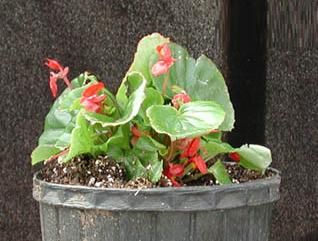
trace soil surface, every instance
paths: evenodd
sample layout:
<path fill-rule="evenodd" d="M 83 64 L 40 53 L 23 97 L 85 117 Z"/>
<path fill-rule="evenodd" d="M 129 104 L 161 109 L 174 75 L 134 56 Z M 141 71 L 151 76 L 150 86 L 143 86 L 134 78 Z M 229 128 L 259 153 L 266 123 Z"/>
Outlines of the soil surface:
<path fill-rule="evenodd" d="M 128 181 L 126 175 L 124 167 L 112 160 L 104 156 L 99 156 L 95 161 L 87 157 L 78 157 L 67 163 L 60 163 L 56 160 L 46 163 L 39 173 L 39 178 L 48 182 L 61 184 L 80 185 L 94 187 L 117 188 L 147 188 L 167 186 L 171 186 L 171 182 L 167 178 L 163 176 L 161 181 L 156 185 L 153 184 L 148 180 L 144 178 L 138 178 L 135 180 Z M 268 170 L 263 174 L 259 172 L 245 169 L 234 163 L 226 163 L 225 165 L 233 184 L 234 183 L 241 183 L 248 182 L 253 180 L 266 178 L 275 175 L 272 171 Z M 220 185 L 211 174 L 207 174 L 195 180 L 187 180 L 186 176 L 184 179 L 184 186 L 203 186 Z"/>

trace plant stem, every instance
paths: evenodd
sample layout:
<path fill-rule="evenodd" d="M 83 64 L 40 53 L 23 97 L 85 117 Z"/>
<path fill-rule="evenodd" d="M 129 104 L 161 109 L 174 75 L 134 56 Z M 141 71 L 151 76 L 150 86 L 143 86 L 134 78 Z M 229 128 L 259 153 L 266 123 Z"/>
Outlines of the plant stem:
<path fill-rule="evenodd" d="M 172 141 L 171 140 L 170 145 L 169 151 L 165 160 L 167 163 L 170 162 L 173 157 L 175 153 L 175 143 L 176 142 Z"/>
<path fill-rule="evenodd" d="M 187 177 L 183 182 L 185 183 L 191 181 L 196 180 L 205 175 L 206 174 L 198 173 L 192 176 Z"/>
<path fill-rule="evenodd" d="M 48 159 L 47 159 L 45 163 L 47 163 L 58 158 L 59 157 L 65 154 L 69 151 L 69 148 L 66 148 L 66 149 L 57 154 L 52 156 Z"/>
<path fill-rule="evenodd" d="M 168 84 L 169 76 L 170 75 L 166 74 L 164 80 L 162 88 L 162 94 L 165 95 L 166 93 L 167 86 Z"/>
<path fill-rule="evenodd" d="M 184 172 L 182 178 L 189 172 L 193 169 L 195 168 L 195 164 L 193 163 L 188 164 L 184 169 Z"/>

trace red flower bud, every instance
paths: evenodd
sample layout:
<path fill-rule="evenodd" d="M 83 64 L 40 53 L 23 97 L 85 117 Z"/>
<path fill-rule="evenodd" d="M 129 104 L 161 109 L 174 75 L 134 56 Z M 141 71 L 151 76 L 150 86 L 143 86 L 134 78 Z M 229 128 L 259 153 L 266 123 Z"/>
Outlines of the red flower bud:
<path fill-rule="evenodd" d="M 230 160 L 231 159 L 234 161 L 239 162 L 240 160 L 240 155 L 236 152 L 231 152 L 233 153 L 229 153 Z"/>

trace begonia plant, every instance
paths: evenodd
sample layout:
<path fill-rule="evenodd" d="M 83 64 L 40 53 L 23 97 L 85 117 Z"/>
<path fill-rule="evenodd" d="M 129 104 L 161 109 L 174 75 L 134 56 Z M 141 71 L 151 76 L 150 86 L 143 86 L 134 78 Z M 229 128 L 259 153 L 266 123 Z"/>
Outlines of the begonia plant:
<path fill-rule="evenodd" d="M 125 75 L 116 95 L 112 94 L 100 79 L 91 73 L 85 72 L 71 81 L 68 80 L 69 68 L 63 66 L 53 59 L 47 59 L 46 64 L 50 71 L 49 84 L 53 97 L 58 96 L 57 81 L 62 79 L 67 87 L 56 99 L 45 120 L 44 130 L 39 139 L 38 145 L 32 154 L 32 164 L 57 159 L 62 162 L 68 162 L 79 155 L 88 155 L 93 158 L 99 155 L 105 155 L 124 165 L 129 179 L 143 177 L 157 184 L 163 177 L 169 179 L 174 186 L 183 186 L 189 177 L 193 179 L 201 177 L 207 174 L 213 174 L 216 180 L 221 184 L 231 183 L 223 162 L 220 158 L 220 154 L 228 155 L 230 159 L 245 168 L 264 172 L 271 162 L 271 151 L 264 146 L 247 144 L 236 148 L 227 143 L 222 141 L 222 133 L 231 131 L 234 126 L 234 112 L 226 84 L 222 75 L 213 62 L 207 57 L 203 55 L 196 59 L 192 58 L 184 48 L 157 33 L 145 37 L 139 42 L 133 62 Z"/>

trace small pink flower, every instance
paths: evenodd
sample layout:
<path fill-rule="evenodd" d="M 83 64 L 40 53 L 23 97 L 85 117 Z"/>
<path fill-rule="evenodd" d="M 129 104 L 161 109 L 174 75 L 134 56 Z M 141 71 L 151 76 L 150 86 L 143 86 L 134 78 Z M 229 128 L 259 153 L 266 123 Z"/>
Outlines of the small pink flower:
<path fill-rule="evenodd" d="M 157 46 L 156 50 L 159 56 L 157 63 L 155 63 L 152 67 L 152 73 L 155 77 L 168 73 L 169 70 L 175 61 L 175 60 L 171 55 L 171 51 L 167 44 L 165 44 Z"/>
<path fill-rule="evenodd" d="M 183 92 L 178 94 L 173 97 L 172 102 L 173 106 L 177 109 L 179 109 L 181 105 L 186 103 L 191 102 L 191 100 L 190 96 L 185 93 L 187 92 Z"/>
<path fill-rule="evenodd" d="M 88 87 L 82 94 L 82 96 L 80 100 L 81 105 L 84 106 L 84 107 L 87 111 L 94 112 L 98 113 L 102 111 L 102 108 L 103 102 L 106 98 L 106 95 L 98 95 L 99 92 L 104 88 L 104 84 L 101 82 L 99 82 Z"/>
<path fill-rule="evenodd" d="M 71 84 L 67 76 L 69 72 L 69 68 L 67 67 L 64 68 L 57 60 L 51 59 L 47 59 L 45 63 L 45 65 L 49 67 L 51 71 L 50 70 L 49 84 L 52 94 L 53 97 L 55 98 L 57 95 L 58 88 L 57 87 L 57 80 L 59 79 L 63 79 L 63 80 L 68 87 L 71 88 Z"/>

